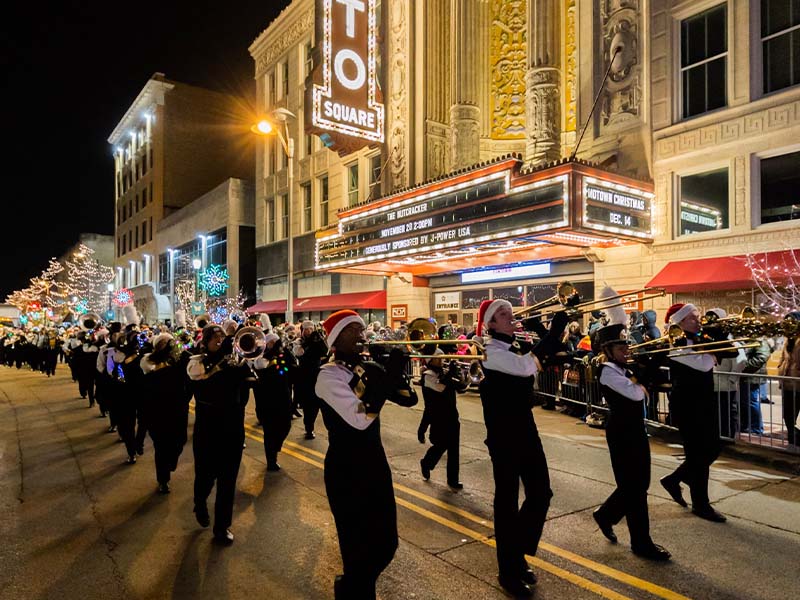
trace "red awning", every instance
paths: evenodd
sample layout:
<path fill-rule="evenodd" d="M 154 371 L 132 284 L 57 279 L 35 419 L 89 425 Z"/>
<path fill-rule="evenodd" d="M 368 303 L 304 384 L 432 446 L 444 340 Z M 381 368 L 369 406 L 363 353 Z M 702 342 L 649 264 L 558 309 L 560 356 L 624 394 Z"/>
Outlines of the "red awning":
<path fill-rule="evenodd" d="M 336 310 L 345 308 L 356 309 L 386 309 L 386 290 L 375 291 L 339 294 L 307 298 L 298 298 L 294 300 L 294 312 L 302 312 Z M 250 314 L 261 313 L 285 313 L 287 304 L 286 299 L 260 302 L 246 309 Z"/>
<path fill-rule="evenodd" d="M 668 293 L 715 290 L 751 289 L 757 287 L 746 255 L 670 262 L 652 279 L 647 283 L 646 287 L 664 288 Z M 757 268 L 770 268 L 770 279 L 774 282 L 779 283 L 799 274 L 791 251 L 780 251 L 750 255 Z"/>
<path fill-rule="evenodd" d="M 247 308 L 248 313 L 252 314 L 259 313 L 285 313 L 287 306 L 287 302 L 284 298 L 283 300 L 276 300 L 260 302 Z"/>
<path fill-rule="evenodd" d="M 386 309 L 386 290 L 351 293 L 296 299 L 294 303 L 294 311 L 301 312 L 333 310 L 348 308 L 351 309 Z"/>

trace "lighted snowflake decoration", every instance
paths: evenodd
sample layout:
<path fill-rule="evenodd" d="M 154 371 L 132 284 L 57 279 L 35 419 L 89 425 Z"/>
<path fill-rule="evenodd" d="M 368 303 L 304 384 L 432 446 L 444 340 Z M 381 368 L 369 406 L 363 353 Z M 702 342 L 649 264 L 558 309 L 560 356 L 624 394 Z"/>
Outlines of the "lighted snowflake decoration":
<path fill-rule="evenodd" d="M 202 274 L 200 280 L 200 288 L 207 292 L 211 296 L 219 296 L 225 293 L 229 286 L 228 282 L 229 278 L 228 271 L 219 265 L 211 264 Z"/>
<path fill-rule="evenodd" d="M 118 290 L 114 293 L 113 300 L 114 304 L 119 307 L 123 307 L 133 302 L 134 293 L 128 289 L 123 288 Z"/>
<path fill-rule="evenodd" d="M 23 314 L 21 316 L 20 314 L 19 320 L 20 324 L 24 326 L 25 325 L 27 324 L 29 320 L 27 315 Z"/>
<path fill-rule="evenodd" d="M 220 306 L 213 308 L 209 311 L 209 315 L 213 323 L 220 324 L 229 317 L 229 312 L 227 306 Z"/>
<path fill-rule="evenodd" d="M 88 300 L 84 298 L 77 301 L 74 305 L 73 312 L 79 315 L 85 314 L 89 312 Z"/>

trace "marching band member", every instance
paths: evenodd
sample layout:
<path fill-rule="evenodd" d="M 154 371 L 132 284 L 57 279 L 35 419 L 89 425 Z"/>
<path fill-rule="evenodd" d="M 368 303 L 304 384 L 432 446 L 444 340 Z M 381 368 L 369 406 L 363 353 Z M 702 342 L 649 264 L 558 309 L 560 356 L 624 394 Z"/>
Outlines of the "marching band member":
<path fill-rule="evenodd" d="M 89 404 L 89 408 L 93 407 L 95 402 L 95 382 L 96 362 L 99 349 L 93 334 L 91 331 L 82 331 L 78 334 L 78 338 L 80 345 L 74 350 L 73 357 L 73 361 L 75 361 L 75 370 L 78 380 L 80 394 L 83 399 L 88 396 Z"/>
<path fill-rule="evenodd" d="M 375 363 L 362 361 L 359 350 L 364 341 L 365 322 L 354 310 L 340 310 L 329 317 L 324 323 L 328 344 L 334 353 L 332 360 L 321 367 L 315 389 L 321 401 L 321 410 L 329 435 L 329 445 L 325 460 L 324 477 L 328 499 L 336 525 L 343 564 L 344 574 L 336 578 L 334 589 L 336 599 L 375 599 L 377 578 L 393 559 L 398 543 L 396 512 L 391 473 L 381 440 L 379 413 L 387 399 L 405 406 L 416 405 L 416 396 L 403 373 L 405 361 L 402 351 L 392 353 L 386 369 Z"/>
<path fill-rule="evenodd" d="M 324 339 L 320 332 L 315 329 L 313 322 L 308 320 L 303 322 L 298 347 L 297 355 L 299 363 L 299 373 L 294 386 L 295 395 L 299 397 L 300 405 L 303 410 L 303 419 L 305 430 L 305 439 L 310 440 L 315 438 L 315 424 L 319 411 L 319 400 L 314 391 L 315 384 L 322 362 L 327 355 L 328 349 Z"/>
<path fill-rule="evenodd" d="M 142 383 L 143 408 L 147 424 L 147 429 L 153 442 L 158 492 L 164 494 L 169 493 L 170 474 L 176 470 L 179 457 L 187 440 L 188 412 L 191 397 L 186 372 L 190 354 L 179 346 L 171 333 L 162 333 L 153 338 L 151 352 L 144 355 L 140 363 L 143 374 Z"/>
<path fill-rule="evenodd" d="M 284 347 L 279 337 L 271 332 L 265 335 L 265 349 L 262 356 L 252 361 L 256 376 L 256 381 L 253 385 L 256 415 L 263 428 L 264 447 L 267 464 L 267 471 L 274 472 L 281 468 L 277 461 L 277 457 L 291 428 L 292 412 L 292 381 L 296 375 L 296 360 L 292 353 Z"/>
<path fill-rule="evenodd" d="M 141 370 L 139 366 L 138 345 L 136 339 L 137 332 L 130 331 L 126 334 L 122 332 L 113 335 L 112 342 L 115 346 L 113 350 L 108 352 L 107 369 L 110 376 L 107 388 L 113 399 L 115 418 L 118 432 L 125 445 L 128 455 L 127 464 L 132 465 L 136 463 L 136 412 L 141 390 L 137 384 L 141 381 Z"/>
<path fill-rule="evenodd" d="M 452 361 L 445 372 L 441 358 L 433 358 L 427 361 L 427 368 L 422 376 L 422 391 L 430 426 L 430 440 L 432 445 L 421 460 L 420 465 L 423 478 L 428 482 L 432 471 L 436 466 L 444 453 L 447 452 L 447 485 L 454 490 L 463 489 L 463 485 L 459 480 L 459 461 L 460 425 L 456 399 L 457 393 L 463 393 L 468 388 L 468 382 L 462 375 L 456 362 Z M 433 354 L 445 354 L 438 347 Z"/>
<path fill-rule="evenodd" d="M 193 437 L 193 448 L 195 463 L 194 510 L 197 521 L 203 528 L 211 525 L 206 501 L 215 483 L 217 487 L 215 508 L 214 539 L 217 544 L 230 545 L 235 538 L 229 528 L 231 524 L 236 482 L 244 444 L 244 412 L 245 404 L 242 400 L 241 388 L 250 371 L 247 366 L 234 363 L 222 348 L 226 333 L 217 325 L 209 324 L 202 331 L 199 355 L 192 356 L 187 365 L 190 387 L 196 401 L 196 414 Z"/>
<path fill-rule="evenodd" d="M 483 363 L 484 378 L 479 385 L 487 435 L 486 441 L 492 461 L 495 486 L 494 511 L 499 580 L 502 587 L 516 597 L 528 597 L 534 594 L 530 586 L 536 583 L 536 577 L 528 567 L 525 555 L 536 555 L 552 494 L 546 458 L 533 416 L 533 385 L 539 366 L 530 343 L 516 341 L 514 335 L 516 324 L 511 305 L 506 299 L 484 300 L 479 309 L 477 333 L 482 336 L 484 327 L 490 337 L 485 346 L 486 359 Z M 519 508 L 519 483 L 521 479 L 525 492 L 525 500 Z"/>
<path fill-rule="evenodd" d="M 596 342 L 606 359 L 600 366 L 599 382 L 601 391 L 609 407 L 609 415 L 605 429 L 614 476 L 617 487 L 601 506 L 592 514 L 602 533 L 613 543 L 618 543 L 613 527 L 625 516 L 631 537 L 631 548 L 634 554 L 654 561 L 667 561 L 671 556 L 668 551 L 653 542 L 650 536 L 647 500 L 647 493 L 650 481 L 650 451 L 648 437 L 644 422 L 646 390 L 627 368 L 630 353 L 624 331 L 624 323 L 615 322 L 612 316 L 612 323 L 595 331 Z M 624 309 L 620 308 L 624 320 Z"/>
<path fill-rule="evenodd" d="M 697 354 L 690 349 L 701 332 L 700 312 L 694 305 L 677 303 L 669 308 L 666 316 L 668 323 L 678 324 L 686 335 L 686 347 L 681 355 L 669 358 L 672 386 L 670 405 L 673 417 L 677 422 L 683 443 L 685 456 L 684 462 L 672 473 L 659 481 L 677 504 L 687 506 L 682 494 L 680 483 L 689 484 L 692 500 L 692 513 L 704 519 L 715 522 L 725 522 L 726 518 L 711 506 L 708 495 L 709 468 L 722 451 L 719 436 L 719 408 L 714 391 L 713 369 L 716 361 L 712 353 Z M 723 358 L 726 352 L 713 353 Z"/>

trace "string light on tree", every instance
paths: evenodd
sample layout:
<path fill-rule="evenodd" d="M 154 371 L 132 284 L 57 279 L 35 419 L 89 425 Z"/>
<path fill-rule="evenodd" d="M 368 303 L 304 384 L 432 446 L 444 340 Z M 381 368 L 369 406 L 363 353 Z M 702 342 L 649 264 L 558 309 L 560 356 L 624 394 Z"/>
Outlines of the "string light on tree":
<path fill-rule="evenodd" d="M 191 305 L 195 297 L 195 282 L 192 280 L 181 280 L 176 283 L 175 290 L 176 298 L 179 309 L 187 313 L 189 313 L 191 309 Z"/>
<path fill-rule="evenodd" d="M 225 293 L 229 286 L 228 282 L 229 276 L 227 270 L 216 264 L 212 264 L 201 274 L 200 281 L 200 288 L 206 292 L 209 296 L 219 296 Z"/>
<path fill-rule="evenodd" d="M 134 294 L 133 292 L 126 288 L 121 288 L 114 293 L 113 300 L 114 304 L 119 307 L 123 307 L 133 302 Z"/>
<path fill-rule="evenodd" d="M 797 310 L 800 305 L 800 250 L 790 249 L 777 255 L 763 254 L 748 254 L 745 258 L 746 264 L 750 271 L 754 283 L 760 294 L 759 306 L 761 310 L 779 318 L 792 311 Z"/>
<path fill-rule="evenodd" d="M 87 298 L 82 298 L 73 304 L 73 312 L 78 315 L 82 315 L 89 312 L 89 302 Z"/>

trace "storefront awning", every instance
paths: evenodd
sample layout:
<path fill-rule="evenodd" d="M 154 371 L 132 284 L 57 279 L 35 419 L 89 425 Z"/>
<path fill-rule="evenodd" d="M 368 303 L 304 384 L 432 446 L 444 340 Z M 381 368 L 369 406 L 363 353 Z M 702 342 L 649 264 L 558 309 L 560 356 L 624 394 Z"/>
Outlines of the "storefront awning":
<path fill-rule="evenodd" d="M 647 283 L 645 287 L 664 288 L 668 293 L 719 290 L 750 289 L 756 287 L 753 275 L 753 268 L 758 269 L 770 268 L 770 279 L 774 282 L 779 283 L 787 279 L 793 270 L 796 277 L 796 268 L 791 251 L 754 254 L 749 257 L 745 255 L 670 262 L 652 279 Z"/>
<path fill-rule="evenodd" d="M 325 296 L 297 299 L 294 304 L 294 310 L 299 312 L 320 311 L 340 309 L 348 308 L 353 309 L 386 309 L 386 290 L 339 294 Z"/>
<path fill-rule="evenodd" d="M 247 308 L 247 312 L 251 314 L 262 313 L 272 314 L 273 313 L 282 313 L 286 312 L 287 302 L 284 298 L 284 300 L 273 300 L 260 302 Z"/>
<path fill-rule="evenodd" d="M 386 294 L 385 290 L 339 294 L 306 298 L 298 298 L 294 300 L 294 312 L 322 311 L 342 309 L 346 308 L 355 309 L 386 309 Z M 246 309 L 250 314 L 261 313 L 285 313 L 287 304 L 286 299 L 260 302 Z"/>

